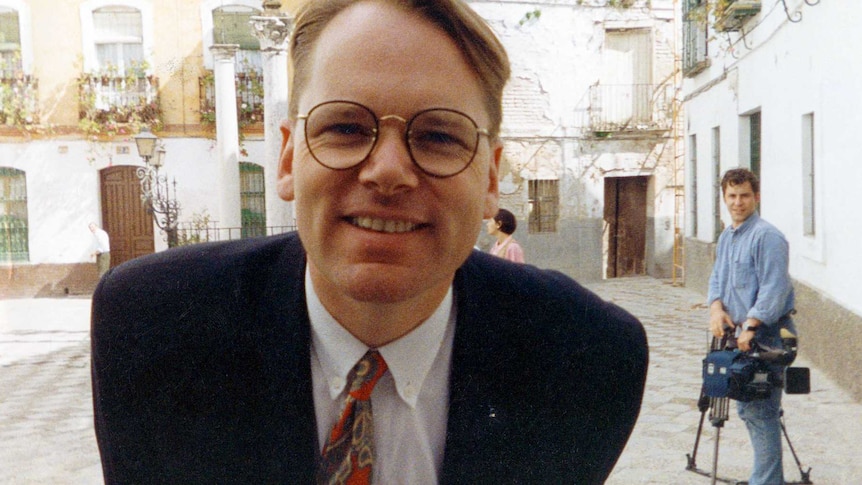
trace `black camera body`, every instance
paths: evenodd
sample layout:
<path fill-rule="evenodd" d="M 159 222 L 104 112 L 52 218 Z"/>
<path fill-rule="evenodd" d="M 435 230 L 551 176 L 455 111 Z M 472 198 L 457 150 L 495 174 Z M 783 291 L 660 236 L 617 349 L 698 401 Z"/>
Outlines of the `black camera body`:
<path fill-rule="evenodd" d="M 704 393 L 710 397 L 720 398 L 724 397 L 745 402 L 768 398 L 775 387 L 783 387 L 787 394 L 806 394 L 810 392 L 810 374 L 808 368 L 787 368 L 796 358 L 796 337 L 783 339 L 782 348 L 771 348 L 753 343 L 751 352 L 741 352 L 737 349 L 712 350 L 703 361 Z"/>
<path fill-rule="evenodd" d="M 718 398 L 725 397 L 744 402 L 768 398 L 772 392 L 773 388 L 781 385 L 780 377 L 776 371 L 770 368 L 768 363 L 749 354 L 743 353 L 737 350 L 717 350 L 709 353 L 703 363 L 704 392 L 707 396 Z"/>

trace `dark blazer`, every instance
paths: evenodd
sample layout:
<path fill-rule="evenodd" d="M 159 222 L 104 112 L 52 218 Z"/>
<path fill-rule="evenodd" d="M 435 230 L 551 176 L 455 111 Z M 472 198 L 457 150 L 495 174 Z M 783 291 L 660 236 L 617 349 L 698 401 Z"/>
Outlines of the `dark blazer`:
<path fill-rule="evenodd" d="M 296 234 L 231 242 L 193 245 L 136 259 L 111 270 L 101 281 L 93 297 L 92 330 L 92 375 L 96 433 L 107 484 L 157 483 L 311 483 L 319 453 L 310 372 L 310 328 L 304 292 L 305 253 Z M 450 406 L 441 483 L 477 484 L 482 483 L 602 483 L 610 473 L 636 422 L 644 387 L 648 357 L 645 333 L 640 323 L 626 311 L 602 300 L 562 274 L 512 263 L 475 251 L 454 276 L 457 317 L 450 381 Z"/>

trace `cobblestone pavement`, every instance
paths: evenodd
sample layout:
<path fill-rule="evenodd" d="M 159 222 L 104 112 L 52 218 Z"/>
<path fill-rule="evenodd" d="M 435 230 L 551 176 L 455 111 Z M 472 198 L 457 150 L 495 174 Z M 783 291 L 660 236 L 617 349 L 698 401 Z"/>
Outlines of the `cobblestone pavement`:
<path fill-rule="evenodd" d="M 711 479 L 685 470 L 688 462 L 686 455 L 692 453 L 701 414 L 697 406 L 701 383 L 701 361 L 706 353 L 709 339 L 707 328 L 708 311 L 703 296 L 691 290 L 673 286 L 667 282 L 646 277 L 611 280 L 590 286 L 595 292 L 625 308 L 638 317 L 646 327 L 650 349 L 650 366 L 641 414 L 631 438 L 607 484 L 612 485 L 645 484 L 711 484 Z M 819 371 L 811 368 L 811 393 L 807 395 L 783 395 L 783 405 L 787 432 L 804 470 L 811 468 L 810 481 L 819 485 L 862 485 L 862 403 L 857 402 Z M 729 418 L 722 429 L 719 441 L 718 477 L 745 481 L 748 477 L 752 453 L 745 427 L 736 414 L 735 403 L 731 402 Z M 706 418 L 695 458 L 697 468 L 712 471 L 715 430 Z M 785 481 L 799 482 L 802 476 L 785 439 L 784 444 Z M 804 336 L 800 337 L 800 357 L 793 366 L 810 367 L 804 355 Z"/>
<path fill-rule="evenodd" d="M 88 337 L 89 299 L 0 300 L 0 484 L 101 484 L 101 471 L 93 433 L 89 373 Z M 700 387 L 700 364 L 707 347 L 706 319 L 707 311 L 701 295 L 660 280 L 645 277 L 613 280 L 589 285 L 594 291 L 626 308 L 641 319 L 647 330 L 652 355 L 642 413 L 627 447 L 607 484 L 612 485 L 647 484 L 707 485 L 711 479 L 685 470 L 697 433 L 700 414 L 696 405 Z M 823 374 L 812 368 L 812 393 L 784 397 L 787 431 L 804 470 L 811 468 L 810 481 L 819 485 L 862 484 L 862 404 L 854 401 Z M 751 453 L 743 425 L 732 408 L 730 418 L 721 430 L 718 476 L 741 480 L 747 477 Z M 711 471 L 715 430 L 706 419 L 695 460 L 699 468 Z M 799 481 L 801 475 L 785 440 L 785 474 L 787 481 Z M 800 345 L 801 356 L 794 365 L 805 366 L 803 335 Z"/>

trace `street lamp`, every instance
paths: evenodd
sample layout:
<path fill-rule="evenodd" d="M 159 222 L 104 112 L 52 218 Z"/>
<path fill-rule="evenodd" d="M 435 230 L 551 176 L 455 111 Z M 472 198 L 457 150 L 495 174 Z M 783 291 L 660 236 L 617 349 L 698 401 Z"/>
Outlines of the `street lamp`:
<path fill-rule="evenodd" d="M 152 216 L 158 227 L 166 233 L 169 248 L 178 246 L 178 238 L 177 229 L 180 206 L 176 198 L 176 179 L 169 183 L 166 175 L 159 175 L 159 170 L 164 164 L 166 151 L 161 141 L 145 127 L 138 136 L 134 136 L 139 156 L 144 159 L 145 166 L 137 169 L 136 174 L 140 181 L 141 187 L 141 201 Z M 171 185 L 173 185 L 173 199 L 171 195 Z"/>

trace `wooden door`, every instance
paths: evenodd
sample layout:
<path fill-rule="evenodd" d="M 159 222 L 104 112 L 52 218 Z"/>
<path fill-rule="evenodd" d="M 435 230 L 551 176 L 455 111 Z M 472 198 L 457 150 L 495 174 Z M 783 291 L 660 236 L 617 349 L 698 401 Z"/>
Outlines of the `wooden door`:
<path fill-rule="evenodd" d="M 101 171 L 102 214 L 103 228 L 109 235 L 110 239 L 112 267 L 133 258 L 154 252 L 154 234 L 152 217 L 144 207 L 141 201 L 141 189 L 135 166 L 117 166 L 107 168 Z"/>
<path fill-rule="evenodd" d="M 608 278 L 645 274 L 646 220 L 647 187 L 648 177 L 636 176 L 638 177 L 609 177 L 605 179 L 605 207 L 604 216 L 608 229 L 608 245 L 607 274 Z"/>

